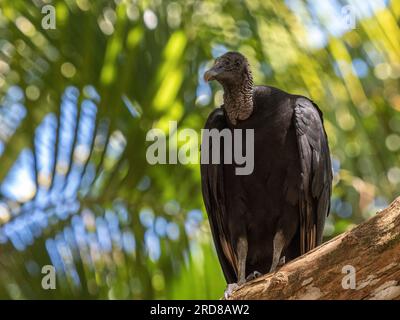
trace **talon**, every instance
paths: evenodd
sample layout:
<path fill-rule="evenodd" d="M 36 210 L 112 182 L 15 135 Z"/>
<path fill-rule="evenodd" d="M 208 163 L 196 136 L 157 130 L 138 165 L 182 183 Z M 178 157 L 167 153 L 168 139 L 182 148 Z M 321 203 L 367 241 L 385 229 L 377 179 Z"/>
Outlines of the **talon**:
<path fill-rule="evenodd" d="M 226 289 L 224 293 L 224 296 L 227 301 L 233 293 L 233 292 L 237 290 L 242 286 L 237 283 L 230 283 L 232 284 L 228 284 Z"/>
<path fill-rule="evenodd" d="M 279 260 L 278 266 L 282 266 L 286 263 L 285 260 L 286 260 L 284 255 L 282 258 L 281 256 L 280 262 Z"/>
<path fill-rule="evenodd" d="M 247 276 L 246 281 L 250 281 L 255 279 L 261 276 L 263 274 L 259 273 L 261 272 L 255 271 L 253 272 Z"/>

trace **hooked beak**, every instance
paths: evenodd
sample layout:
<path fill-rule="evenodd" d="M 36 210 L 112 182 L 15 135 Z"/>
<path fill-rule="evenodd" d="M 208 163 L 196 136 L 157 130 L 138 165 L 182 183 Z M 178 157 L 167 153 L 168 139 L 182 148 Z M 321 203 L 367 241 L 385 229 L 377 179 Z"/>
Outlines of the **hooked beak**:
<path fill-rule="evenodd" d="M 213 80 L 215 80 L 217 75 L 218 76 L 221 73 L 222 69 L 215 65 L 212 68 L 205 72 L 204 76 L 204 80 L 207 82 Z"/>

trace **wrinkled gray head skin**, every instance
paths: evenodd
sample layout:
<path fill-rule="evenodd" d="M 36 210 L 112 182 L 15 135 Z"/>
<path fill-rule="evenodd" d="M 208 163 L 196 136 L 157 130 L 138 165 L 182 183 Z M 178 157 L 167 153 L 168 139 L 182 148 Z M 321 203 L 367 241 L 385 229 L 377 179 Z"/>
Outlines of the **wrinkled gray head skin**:
<path fill-rule="evenodd" d="M 228 52 L 215 60 L 214 66 L 204 74 L 204 80 L 207 81 L 216 80 L 224 87 L 224 104 L 223 106 L 230 121 L 233 125 L 237 124 L 238 120 L 245 120 L 250 117 L 253 111 L 253 102 L 252 98 L 253 90 L 253 79 L 249 64 L 246 58 L 241 54 L 237 52 Z"/>
<path fill-rule="evenodd" d="M 244 79 L 248 78 L 250 71 L 249 65 L 247 59 L 241 54 L 237 52 L 228 52 L 223 55 L 217 58 L 212 68 L 207 71 L 204 75 L 204 80 L 207 81 L 217 80 L 219 82 L 223 85 L 228 85 L 228 86 L 237 84 L 237 85 L 241 84 Z"/>

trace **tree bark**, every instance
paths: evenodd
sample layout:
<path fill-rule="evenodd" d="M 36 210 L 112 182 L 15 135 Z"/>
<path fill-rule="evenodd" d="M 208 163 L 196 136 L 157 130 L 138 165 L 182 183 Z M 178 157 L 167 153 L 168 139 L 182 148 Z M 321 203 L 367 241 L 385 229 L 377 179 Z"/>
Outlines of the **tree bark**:
<path fill-rule="evenodd" d="M 229 299 L 359 299 L 381 299 L 400 300 L 400 196 L 387 208 L 365 222 L 323 244 L 315 249 L 283 266 L 274 273 L 264 275 L 246 284 L 231 295 Z"/>

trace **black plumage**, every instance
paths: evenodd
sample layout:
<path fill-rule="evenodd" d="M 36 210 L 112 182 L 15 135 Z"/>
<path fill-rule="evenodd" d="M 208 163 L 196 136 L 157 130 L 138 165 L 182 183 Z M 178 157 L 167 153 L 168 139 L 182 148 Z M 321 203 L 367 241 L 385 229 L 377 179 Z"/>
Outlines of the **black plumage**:
<path fill-rule="evenodd" d="M 205 129 L 254 129 L 254 171 L 249 175 L 235 175 L 235 164 L 201 164 L 202 192 L 217 253 L 227 282 L 241 284 L 255 272 L 264 273 L 274 271 L 283 257 L 289 261 L 312 249 L 321 243 L 325 219 L 329 212 L 332 177 L 330 154 L 321 112 L 315 103 L 304 97 L 290 94 L 276 88 L 265 86 L 253 86 L 250 68 L 246 58 L 239 53 L 230 52 L 216 60 L 215 64 L 205 75 L 206 80 L 216 80 L 221 83 L 224 89 L 224 105 L 214 110 L 209 116 L 205 125 Z"/>

